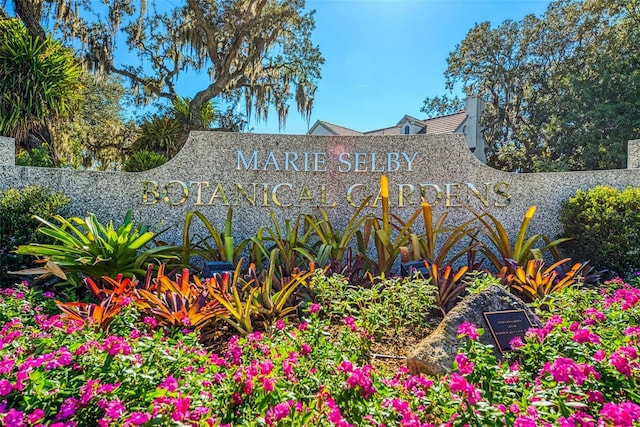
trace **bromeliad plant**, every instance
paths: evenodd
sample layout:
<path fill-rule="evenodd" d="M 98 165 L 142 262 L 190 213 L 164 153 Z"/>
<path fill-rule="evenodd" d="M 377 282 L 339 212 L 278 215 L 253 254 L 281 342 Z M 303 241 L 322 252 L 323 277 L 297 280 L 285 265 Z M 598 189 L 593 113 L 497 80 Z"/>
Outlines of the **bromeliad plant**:
<path fill-rule="evenodd" d="M 451 264 L 468 253 L 476 251 L 479 244 L 478 242 L 473 242 L 467 245 L 457 248 L 465 237 L 475 236 L 477 228 L 469 226 L 474 222 L 474 219 L 469 220 L 454 228 L 445 227 L 445 221 L 448 215 L 447 210 L 442 213 L 435 223 L 433 221 L 433 215 L 431 207 L 428 203 L 423 202 L 421 206 L 425 232 L 422 236 L 411 235 L 411 255 L 413 260 L 425 259 L 429 262 L 439 266 L 443 266 Z M 439 236 L 449 234 L 443 241 L 439 241 Z M 455 249 L 458 249 L 456 253 L 451 255 Z"/>
<path fill-rule="evenodd" d="M 378 218 L 374 216 L 369 216 L 365 222 L 365 229 L 363 234 L 364 248 L 368 247 L 369 241 L 372 237 L 376 255 L 376 260 L 368 259 L 373 268 L 373 272 L 378 276 L 390 277 L 392 268 L 401 252 L 408 244 L 414 234 L 411 230 L 412 225 L 422 212 L 420 208 L 405 222 L 397 216 L 390 213 L 389 192 L 388 178 L 383 174 L 380 181 L 380 195 L 382 206 L 382 218 Z"/>
<path fill-rule="evenodd" d="M 296 313 L 300 301 L 295 292 L 307 287 L 313 271 L 300 271 L 296 269 L 288 276 L 279 278 L 276 272 L 278 249 L 274 249 L 271 253 L 268 271 L 258 272 L 254 264 L 250 265 L 247 273 L 243 279 L 239 279 L 241 262 L 236 268 L 234 285 L 214 289 L 213 296 L 227 311 L 222 317 L 241 334 L 245 335 L 252 332 L 257 328 L 263 330 L 270 330 L 276 322 Z"/>
<path fill-rule="evenodd" d="M 478 249 L 498 271 L 512 259 L 517 265 L 523 265 L 530 259 L 541 259 L 547 251 L 551 253 L 555 261 L 559 261 L 561 257 L 556 246 L 571 239 L 565 238 L 553 240 L 542 234 L 536 234 L 527 238 L 526 235 L 531 221 L 536 211 L 536 206 L 531 206 L 525 214 L 519 228 L 515 241 L 512 243 L 508 233 L 499 220 L 494 216 L 487 212 L 480 214 L 471 210 L 474 216 L 480 221 L 483 226 L 482 232 L 494 248 L 483 244 Z"/>
<path fill-rule="evenodd" d="M 144 225 L 134 225 L 130 209 L 117 229 L 111 220 L 107 225 L 101 224 L 95 215 L 90 213 L 84 218 L 74 217 L 67 219 L 58 215 L 53 218 L 61 225 L 57 225 L 40 217 L 34 217 L 43 224 L 37 231 L 55 240 L 54 244 L 44 244 L 36 243 L 19 246 L 16 253 L 46 258 L 59 266 L 65 274 L 67 281 L 77 288 L 83 286 L 83 278 L 87 277 L 99 280 L 104 276 L 115 278 L 120 274 L 126 277 L 143 276 L 146 272 L 143 266 L 155 259 L 174 258 L 173 252 L 175 248 L 168 246 L 149 247 L 157 235 Z"/>
<path fill-rule="evenodd" d="M 542 299 L 552 293 L 559 292 L 565 288 L 581 281 L 581 273 L 588 263 L 575 263 L 568 269 L 561 268 L 566 265 L 571 261 L 568 257 L 546 267 L 543 259 L 534 259 L 528 260 L 524 266 L 518 265 L 514 262 L 509 260 L 509 266 L 504 266 L 498 276 L 502 278 L 502 282 L 518 294 L 525 300 L 529 302 L 538 299 Z"/>
<path fill-rule="evenodd" d="M 218 230 L 209 220 L 204 214 L 198 211 L 191 211 L 186 214 L 183 229 L 181 254 L 180 259 L 183 265 L 187 265 L 191 257 L 196 256 L 205 260 L 229 262 L 235 265 L 239 261 L 242 252 L 249 241 L 244 241 L 236 246 L 232 232 L 232 209 L 229 208 L 225 222 L 224 231 Z M 198 218 L 207 231 L 207 235 L 202 236 L 200 235 L 192 236 L 192 229 L 194 218 Z"/>
<path fill-rule="evenodd" d="M 320 267 L 341 265 L 350 251 L 355 239 L 362 245 L 362 234 L 361 227 L 367 218 L 367 215 L 361 215 L 362 211 L 369 203 L 371 196 L 368 196 L 354 212 L 341 234 L 341 231 L 332 226 L 329 216 L 326 210 L 322 209 L 320 212 L 320 217 L 313 215 L 306 215 L 304 216 L 307 223 L 314 231 L 313 237 L 318 238 L 318 243 L 314 245 L 313 249 L 317 255 L 313 261 Z"/>
<path fill-rule="evenodd" d="M 305 230 L 305 220 L 304 215 L 299 215 L 293 222 L 286 218 L 284 228 L 281 227 L 273 210 L 271 213 L 272 227 L 260 227 L 256 235 L 250 239 L 250 253 L 257 258 L 251 260 L 258 270 L 262 268 L 261 260 L 265 259 L 276 263 L 277 267 L 276 272 L 283 278 L 291 276 L 295 269 L 303 267 L 306 263 L 314 261 L 315 257 L 311 254 L 309 245 L 312 232 L 311 228 Z M 271 257 L 276 250 L 277 258 Z"/>

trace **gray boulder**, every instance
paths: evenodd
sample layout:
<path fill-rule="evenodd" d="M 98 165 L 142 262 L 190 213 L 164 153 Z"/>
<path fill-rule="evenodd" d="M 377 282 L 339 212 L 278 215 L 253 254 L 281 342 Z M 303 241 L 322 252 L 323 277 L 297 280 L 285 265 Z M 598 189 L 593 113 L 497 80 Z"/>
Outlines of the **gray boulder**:
<path fill-rule="evenodd" d="M 450 373 L 457 352 L 462 343 L 457 337 L 457 331 L 460 324 L 467 322 L 475 325 L 479 328 L 484 328 L 485 332 L 478 340 L 483 343 L 494 346 L 494 353 L 500 360 L 502 356 L 488 326 L 483 312 L 499 312 L 507 310 L 524 310 L 533 327 L 541 327 L 540 321 L 526 304 L 520 299 L 498 286 L 493 285 L 482 291 L 468 296 L 458 303 L 444 318 L 435 330 L 427 337 L 420 342 L 407 360 L 407 365 L 412 375 L 423 374 L 438 376 Z"/>

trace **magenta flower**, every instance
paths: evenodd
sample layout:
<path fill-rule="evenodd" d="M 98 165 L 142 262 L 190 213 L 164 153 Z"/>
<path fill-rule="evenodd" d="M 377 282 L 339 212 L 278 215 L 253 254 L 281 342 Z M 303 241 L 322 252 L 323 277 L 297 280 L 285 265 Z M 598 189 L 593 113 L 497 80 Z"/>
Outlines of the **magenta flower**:
<path fill-rule="evenodd" d="M 144 424 L 151 420 L 151 415 L 147 413 L 137 412 L 132 412 L 130 416 L 125 419 L 124 424 L 126 426 L 139 426 Z"/>
<path fill-rule="evenodd" d="M 27 415 L 27 422 L 31 425 L 33 425 L 44 418 L 45 414 L 44 410 L 37 408 L 31 414 Z"/>
<path fill-rule="evenodd" d="M 291 412 L 294 402 L 292 399 L 288 401 L 279 403 L 272 407 L 267 410 L 265 416 L 265 421 L 268 426 L 272 426 L 276 423 L 287 417 Z"/>
<path fill-rule="evenodd" d="M 352 332 L 356 332 L 358 329 L 357 325 L 355 324 L 355 320 L 354 318 L 350 316 L 347 316 L 342 319 L 345 324 L 350 328 Z"/>
<path fill-rule="evenodd" d="M 475 405 L 481 398 L 480 391 L 476 389 L 474 385 L 468 382 L 465 378 L 461 376 L 456 373 L 452 373 L 449 383 L 449 386 L 452 392 L 457 394 L 461 397 L 465 398 L 470 404 Z"/>
<path fill-rule="evenodd" d="M 162 382 L 162 383 L 158 385 L 158 388 L 164 389 L 170 392 L 175 392 L 178 388 L 178 383 L 177 379 L 173 377 L 173 375 L 172 375 L 168 377 Z"/>
<path fill-rule="evenodd" d="M 313 314 L 317 313 L 320 309 L 320 305 L 316 303 L 312 303 L 309 308 L 309 312 L 312 314 Z"/>
<path fill-rule="evenodd" d="M 13 386 L 10 381 L 6 380 L 7 379 L 4 379 L 0 380 L 0 396 L 5 396 L 9 394 L 13 390 Z"/>
<path fill-rule="evenodd" d="M 457 332 L 459 336 L 466 336 L 470 339 L 472 340 L 476 340 L 479 338 L 479 334 L 476 326 L 468 322 L 462 322 L 458 327 Z"/>
<path fill-rule="evenodd" d="M 539 374 L 550 373 L 554 380 L 554 381 L 559 382 L 568 383 L 572 381 L 577 385 L 581 385 L 591 375 L 597 378 L 598 374 L 593 367 L 587 364 L 579 364 L 570 358 L 564 358 L 560 357 L 552 363 L 547 362 Z"/>
<path fill-rule="evenodd" d="M 280 331 L 284 330 L 286 326 L 285 322 L 281 319 L 278 319 L 275 324 L 275 329 L 279 331 Z"/>
<path fill-rule="evenodd" d="M 624 402 L 619 404 L 611 403 L 605 403 L 600 412 L 600 418 L 608 421 L 615 427 L 633 427 L 635 421 L 640 420 L 640 406 L 631 402 Z M 598 426 L 605 425 L 609 424 L 602 424 L 598 423 Z"/>
<path fill-rule="evenodd" d="M 462 354 L 463 353 L 458 353 L 455 358 L 455 362 L 457 363 L 458 370 L 460 374 L 465 375 L 469 374 L 474 371 L 473 370 L 474 366 L 473 362 L 470 362 L 466 355 Z"/>
<path fill-rule="evenodd" d="M 619 373 L 623 375 L 627 378 L 631 375 L 631 367 L 626 357 L 617 351 L 610 356 L 609 360 L 611 364 Z"/>
<path fill-rule="evenodd" d="M 312 347 L 307 343 L 303 343 L 301 346 L 300 354 L 304 356 L 309 355 L 312 351 Z"/>

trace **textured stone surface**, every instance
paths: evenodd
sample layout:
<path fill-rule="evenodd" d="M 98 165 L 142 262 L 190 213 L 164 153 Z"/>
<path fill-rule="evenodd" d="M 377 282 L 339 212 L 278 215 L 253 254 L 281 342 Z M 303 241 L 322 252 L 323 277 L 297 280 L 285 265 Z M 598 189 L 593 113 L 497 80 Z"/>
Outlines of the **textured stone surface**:
<path fill-rule="evenodd" d="M 168 163 L 150 171 L 136 173 L 83 171 L 9 166 L 0 166 L 0 188 L 21 187 L 36 183 L 66 192 L 72 199 L 72 213 L 82 215 L 89 211 L 96 213 L 100 219 L 119 221 L 130 207 L 136 221 L 171 229 L 163 238 L 170 241 L 179 241 L 185 213 L 198 209 L 219 227 L 223 226 L 229 204 L 234 208 L 234 234 L 238 239 L 253 235 L 259 226 L 271 225 L 270 211 L 274 212 L 281 223 L 302 213 L 317 212 L 323 204 L 336 207 L 325 207 L 336 228 L 346 224 L 356 209 L 346 199 L 350 188 L 352 204 L 357 205 L 368 195 L 377 196 L 382 167 L 388 153 L 417 153 L 409 171 L 405 161 L 397 170 L 387 171 L 393 213 L 408 219 L 419 205 L 420 187 L 424 187 L 426 200 L 434 205 L 434 216 L 438 216 L 445 210 L 449 211 L 448 223 L 458 224 L 472 216 L 462 205 L 468 204 L 477 211 L 489 211 L 499 219 L 511 233 L 515 233 L 528 207 L 537 204 L 538 210 L 530 226 L 530 232 L 556 236 L 560 231 L 557 215 L 559 205 L 577 190 L 605 184 L 615 187 L 640 186 L 640 169 L 558 173 L 518 174 L 497 171 L 481 163 L 469 152 L 461 135 L 420 135 L 332 137 L 246 134 L 211 132 L 193 132 L 182 151 Z M 144 181 L 158 182 L 159 201 L 150 191 L 145 205 L 143 197 Z M 236 187 L 238 183 L 252 196 L 254 184 L 256 189 L 255 203 L 251 203 Z M 289 170 L 285 170 L 285 152 L 298 153 L 297 163 L 290 154 Z M 238 166 L 238 150 L 243 152 L 250 167 Z M 260 153 L 255 170 L 250 159 L 255 149 Z M 363 171 L 354 171 L 355 153 L 361 153 L 359 168 Z M 268 153 L 275 153 L 280 171 L 268 159 Z M 371 153 L 376 153 L 376 170 L 371 172 Z M 351 169 L 346 173 L 345 156 L 349 152 Z M 380 202 L 368 211 L 380 213 Z M 314 153 L 322 153 L 315 168 Z M 168 189 L 166 202 L 162 194 L 166 184 Z M 182 185 L 189 191 L 183 201 Z M 470 185 L 486 200 L 476 196 Z M 308 153 L 305 172 L 304 152 Z M 441 197 L 437 198 L 436 187 L 440 189 Z"/>
<path fill-rule="evenodd" d="M 628 141 L 628 155 L 627 168 L 632 169 L 636 169 L 640 168 L 640 139 L 632 140 Z"/>
<path fill-rule="evenodd" d="M 14 139 L 0 136 L 0 166 L 15 166 L 15 144 Z"/>
<path fill-rule="evenodd" d="M 485 329 L 485 333 L 479 339 L 482 343 L 494 346 L 494 352 L 497 357 L 501 357 L 482 312 L 491 312 L 509 310 L 524 310 L 533 326 L 539 327 L 541 326 L 534 313 L 518 298 L 497 286 L 491 286 L 484 291 L 468 296 L 452 309 L 444 318 L 437 328 L 430 335 L 420 342 L 407 361 L 407 365 L 413 374 L 443 375 L 450 372 L 457 351 L 461 344 L 457 337 L 458 326 L 465 321 Z"/>

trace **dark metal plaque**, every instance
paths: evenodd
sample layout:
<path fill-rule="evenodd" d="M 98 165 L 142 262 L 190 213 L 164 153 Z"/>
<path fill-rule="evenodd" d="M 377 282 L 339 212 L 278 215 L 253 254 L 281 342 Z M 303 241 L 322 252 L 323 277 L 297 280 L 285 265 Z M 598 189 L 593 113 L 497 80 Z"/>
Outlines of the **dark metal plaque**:
<path fill-rule="evenodd" d="M 482 312 L 486 320 L 492 335 L 497 345 L 499 350 L 503 353 L 511 350 L 510 341 L 516 337 L 524 337 L 526 332 L 532 325 L 527 315 L 524 310 L 503 310 L 505 311 L 487 312 Z"/>

